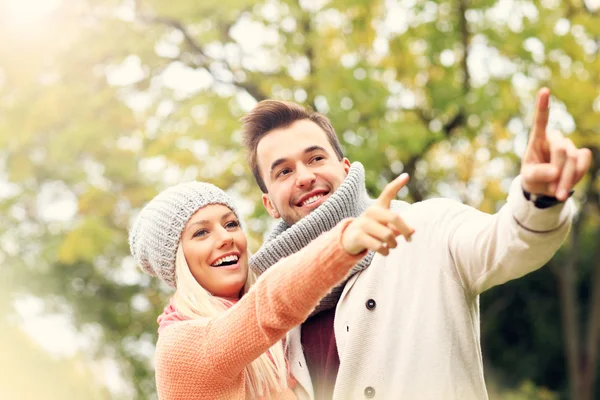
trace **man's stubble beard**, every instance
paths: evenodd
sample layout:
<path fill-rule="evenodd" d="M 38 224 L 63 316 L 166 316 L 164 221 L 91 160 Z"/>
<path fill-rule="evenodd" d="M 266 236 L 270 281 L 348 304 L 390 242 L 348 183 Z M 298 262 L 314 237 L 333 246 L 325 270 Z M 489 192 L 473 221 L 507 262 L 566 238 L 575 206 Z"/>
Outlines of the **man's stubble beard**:
<path fill-rule="evenodd" d="M 292 216 L 287 215 L 281 212 L 269 196 L 272 205 L 279 214 L 281 218 L 287 225 L 291 226 L 299 221 L 304 217 L 298 215 L 298 219 Z"/>

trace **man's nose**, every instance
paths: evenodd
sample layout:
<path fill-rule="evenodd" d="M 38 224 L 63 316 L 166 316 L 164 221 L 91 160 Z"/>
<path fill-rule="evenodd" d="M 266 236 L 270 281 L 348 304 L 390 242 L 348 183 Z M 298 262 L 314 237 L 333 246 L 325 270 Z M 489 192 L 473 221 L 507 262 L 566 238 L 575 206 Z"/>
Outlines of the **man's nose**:
<path fill-rule="evenodd" d="M 316 180 L 316 177 L 312 171 L 304 165 L 297 166 L 296 181 L 296 185 L 299 187 L 309 187 L 313 185 Z"/>

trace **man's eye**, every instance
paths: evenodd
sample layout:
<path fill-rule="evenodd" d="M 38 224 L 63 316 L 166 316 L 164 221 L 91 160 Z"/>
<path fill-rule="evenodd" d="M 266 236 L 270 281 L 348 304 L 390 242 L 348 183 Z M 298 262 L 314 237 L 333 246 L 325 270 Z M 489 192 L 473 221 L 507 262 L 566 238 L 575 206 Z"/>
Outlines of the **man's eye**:
<path fill-rule="evenodd" d="M 316 156 L 311 160 L 314 161 L 320 161 L 326 158 L 322 156 Z"/>
<path fill-rule="evenodd" d="M 292 170 L 288 168 L 284 168 L 286 169 L 283 169 L 277 173 L 276 177 L 278 177 L 286 175 L 290 173 L 291 171 Z"/>

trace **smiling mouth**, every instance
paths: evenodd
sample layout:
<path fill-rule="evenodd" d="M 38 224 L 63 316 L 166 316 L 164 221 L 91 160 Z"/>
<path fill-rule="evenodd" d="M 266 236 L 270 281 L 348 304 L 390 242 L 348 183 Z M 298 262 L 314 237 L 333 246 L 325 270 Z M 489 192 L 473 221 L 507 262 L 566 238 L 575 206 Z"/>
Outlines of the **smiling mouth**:
<path fill-rule="evenodd" d="M 229 256 L 223 257 L 219 259 L 214 263 L 210 266 L 217 268 L 220 267 L 224 267 L 234 265 L 239 261 L 239 256 L 235 255 L 231 255 Z"/>
<path fill-rule="evenodd" d="M 309 197 L 298 203 L 297 204 L 296 206 L 301 207 L 309 206 L 320 201 L 321 199 L 329 194 L 329 191 L 325 192 L 322 192 Z"/>

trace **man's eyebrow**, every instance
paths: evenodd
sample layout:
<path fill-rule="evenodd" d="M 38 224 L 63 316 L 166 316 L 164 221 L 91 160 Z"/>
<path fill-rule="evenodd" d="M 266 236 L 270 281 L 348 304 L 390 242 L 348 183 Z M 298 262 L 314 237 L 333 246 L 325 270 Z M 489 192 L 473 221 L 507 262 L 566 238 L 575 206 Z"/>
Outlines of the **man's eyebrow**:
<path fill-rule="evenodd" d="M 317 151 L 327 152 L 326 149 L 321 146 L 315 145 L 314 145 L 305 149 L 304 152 L 305 154 Z"/>
<path fill-rule="evenodd" d="M 326 152 L 326 150 L 324 147 L 316 145 L 315 145 L 305 148 L 303 154 L 313 153 L 311 152 L 319 151 Z M 283 163 L 287 161 L 287 158 L 279 158 L 272 163 L 270 167 L 270 171 L 272 171 L 278 166 Z"/>
<path fill-rule="evenodd" d="M 287 158 L 280 158 L 276 160 L 271 164 L 270 169 L 271 172 L 278 166 L 283 163 L 287 161 Z"/>

